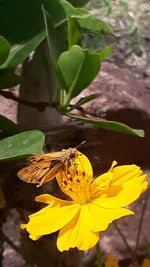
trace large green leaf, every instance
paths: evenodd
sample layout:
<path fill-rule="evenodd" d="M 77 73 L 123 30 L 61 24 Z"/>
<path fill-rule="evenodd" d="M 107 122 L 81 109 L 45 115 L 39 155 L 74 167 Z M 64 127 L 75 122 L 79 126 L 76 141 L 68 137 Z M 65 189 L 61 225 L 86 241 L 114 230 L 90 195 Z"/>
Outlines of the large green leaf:
<path fill-rule="evenodd" d="M 41 7 L 43 5 L 47 11 L 51 14 L 54 24 L 58 24 L 67 17 L 62 6 L 59 2 L 59 0 L 12 0 L 14 1 L 9 0 L 5 0 L 0 2 L 0 33 L 12 44 L 17 44 L 24 43 L 29 40 L 41 33 L 44 29 L 44 22 Z"/>
<path fill-rule="evenodd" d="M 45 138 L 44 134 L 40 131 L 36 130 L 32 130 L 30 131 L 22 132 L 22 133 L 0 140 L 0 160 L 10 160 L 20 158 L 24 158 L 30 155 L 35 154 L 41 154 L 43 153 L 42 149 Z"/>
<path fill-rule="evenodd" d="M 72 46 L 70 50 L 65 52 L 60 55 L 58 62 L 58 66 L 61 78 L 62 86 L 66 91 L 68 94 L 66 99 L 67 99 L 65 104 L 68 104 L 72 98 L 78 95 L 84 88 L 88 86 L 98 73 L 100 69 L 100 63 L 99 54 L 97 53 L 90 53 L 87 49 L 83 49 L 79 46 L 76 45 Z"/>
<path fill-rule="evenodd" d="M 92 124 L 98 127 L 113 131 L 121 133 L 133 135 L 141 137 L 144 137 L 144 131 L 141 129 L 133 129 L 122 123 L 121 123 L 114 121 L 110 121 L 102 119 L 88 118 L 81 116 L 68 113 L 66 115 L 74 119 L 85 122 L 85 123 Z"/>
<path fill-rule="evenodd" d="M 10 46 L 6 39 L 0 35 L 0 66 L 7 58 L 10 50 Z"/>
<path fill-rule="evenodd" d="M 44 30 L 43 32 L 34 37 L 28 41 L 12 46 L 8 57 L 4 64 L 0 66 L 0 69 L 14 69 L 25 60 L 32 51 L 36 49 L 38 45 L 42 42 L 46 35 Z"/>
<path fill-rule="evenodd" d="M 19 133 L 19 130 L 16 124 L 7 118 L 1 115 L 0 116 L 0 130 L 6 134 L 9 135 L 11 135 Z"/>
<path fill-rule="evenodd" d="M 13 71 L 5 70 L 7 71 L 0 71 L 0 89 L 4 89 L 9 88 L 15 86 L 20 83 L 21 83 L 21 77 L 17 76 Z"/>

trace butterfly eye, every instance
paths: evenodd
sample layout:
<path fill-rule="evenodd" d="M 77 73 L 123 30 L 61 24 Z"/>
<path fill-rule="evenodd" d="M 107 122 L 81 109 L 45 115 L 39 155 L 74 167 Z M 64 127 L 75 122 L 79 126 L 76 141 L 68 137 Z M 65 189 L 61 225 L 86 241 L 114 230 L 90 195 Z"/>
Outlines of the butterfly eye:
<path fill-rule="evenodd" d="M 71 152 L 73 153 L 70 153 L 69 158 L 71 158 L 71 159 L 75 157 L 75 153 Z"/>

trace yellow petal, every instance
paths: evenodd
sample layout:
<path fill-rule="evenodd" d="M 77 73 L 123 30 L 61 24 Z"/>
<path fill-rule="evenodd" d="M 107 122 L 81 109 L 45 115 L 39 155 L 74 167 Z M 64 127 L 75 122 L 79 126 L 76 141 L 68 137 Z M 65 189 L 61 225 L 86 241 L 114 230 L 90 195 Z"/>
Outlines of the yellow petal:
<path fill-rule="evenodd" d="M 86 250 L 91 248 L 95 246 L 99 239 L 99 233 L 95 233 L 89 230 L 89 223 L 87 219 L 87 215 L 85 206 L 84 204 L 81 208 L 80 212 L 60 231 L 59 234 L 57 241 L 57 246 L 60 251 L 69 250 L 67 249 L 76 247 L 80 250 Z"/>
<path fill-rule="evenodd" d="M 34 240 L 35 241 L 41 238 L 41 236 L 36 236 L 33 234 L 29 234 L 30 239 Z"/>
<path fill-rule="evenodd" d="M 30 219 L 28 223 L 27 224 L 22 226 L 22 228 L 26 228 L 26 230 L 30 233 L 30 237 L 34 236 L 35 238 L 44 235 L 52 233 L 60 229 L 70 221 L 76 214 L 80 208 L 81 207 L 77 204 L 65 206 L 59 207 L 61 206 L 55 207 L 57 206 L 53 207 L 49 206 L 39 211 L 34 214 L 30 215 Z"/>
<path fill-rule="evenodd" d="M 92 186 L 95 186 L 102 190 L 105 189 L 107 189 L 108 188 L 113 177 L 113 173 L 109 172 L 107 172 L 103 174 L 96 178 L 92 184 L 94 185 Z"/>
<path fill-rule="evenodd" d="M 105 264 L 105 267 L 119 267 L 118 261 L 110 254 L 108 254 L 107 257 Z"/>
<path fill-rule="evenodd" d="M 41 236 L 36 236 L 31 234 L 29 235 L 31 239 L 35 241 L 39 239 Z M 26 224 L 21 224 L 20 227 L 20 229 L 24 230 L 25 228 L 26 230 Z"/>
<path fill-rule="evenodd" d="M 118 208 L 126 206 L 132 203 L 140 196 L 142 192 L 146 190 L 147 186 L 146 175 L 142 175 L 144 176 L 136 177 L 133 179 L 129 180 L 125 183 L 123 183 L 121 191 L 116 194 L 116 196 L 110 197 L 102 197 L 96 200 L 98 204 L 102 207 L 109 208 Z"/>
<path fill-rule="evenodd" d="M 85 155 L 80 152 L 78 152 L 78 156 L 74 159 L 72 164 L 69 166 L 68 170 L 72 176 L 75 172 L 76 171 L 81 174 L 81 173 L 85 172 L 87 176 L 91 179 L 93 178 L 93 170 L 91 164 L 89 160 Z M 58 181 L 59 185 L 60 184 L 62 180 L 62 176 L 64 179 L 66 176 L 66 170 L 62 171 L 56 175 L 56 177 Z"/>
<path fill-rule="evenodd" d="M 79 172 L 83 172 L 84 171 L 88 176 L 89 177 L 93 178 L 93 171 L 92 166 L 89 160 L 83 153 L 79 152 L 78 151 L 78 156 L 79 157 L 75 158 L 75 165 L 77 165 L 77 169 Z"/>
<path fill-rule="evenodd" d="M 111 180 L 112 180 L 113 176 L 114 175 L 110 172 L 106 172 L 108 173 L 105 173 L 101 175 L 92 182 L 91 187 L 91 191 L 90 196 L 91 194 L 91 199 L 98 198 L 101 194 L 105 193 L 105 191 L 109 188 Z"/>
<path fill-rule="evenodd" d="M 142 170 L 138 166 L 133 164 L 134 165 L 127 165 L 119 166 L 112 168 L 111 172 L 113 173 L 112 185 L 116 185 L 124 183 L 124 182 L 134 178 L 135 177 L 140 176 L 142 174 Z"/>
<path fill-rule="evenodd" d="M 144 259 L 142 266 L 143 267 L 150 267 L 150 259 Z"/>
<path fill-rule="evenodd" d="M 63 200 L 55 197 L 49 194 L 43 194 L 38 196 L 34 199 L 38 202 L 45 203 L 50 205 L 54 207 L 55 206 L 59 206 L 68 205 L 72 203 L 71 201 Z"/>
<path fill-rule="evenodd" d="M 109 171 L 113 170 L 114 167 L 118 164 L 117 161 L 113 161 L 111 166 L 109 170 Z"/>
<path fill-rule="evenodd" d="M 21 230 L 26 229 L 26 224 L 21 224 L 20 227 L 20 229 L 23 229 Z"/>
<path fill-rule="evenodd" d="M 84 202 L 88 199 L 89 201 L 89 188 L 93 179 L 92 175 L 93 175 L 92 167 L 87 157 L 79 152 L 77 153 L 79 153 L 78 157 L 74 159 L 73 163 L 71 164 L 67 170 L 63 170 L 56 176 L 57 178 L 58 183 L 61 190 L 62 191 L 72 199 L 75 201 L 73 202 L 79 202 L 80 204 L 80 197 Z M 84 192 L 84 189 L 86 189 L 86 192 Z M 82 193 L 83 197 L 81 195 Z M 83 199 L 84 196 L 84 201 Z"/>
<path fill-rule="evenodd" d="M 128 215 L 132 215 L 133 213 L 132 211 L 124 208 L 113 209 L 109 209 L 101 207 L 100 206 L 96 201 L 94 201 L 86 205 L 86 220 L 87 220 L 89 225 L 89 229 L 94 232 L 102 231 L 106 230 L 110 223 L 111 223 L 115 220 Z"/>

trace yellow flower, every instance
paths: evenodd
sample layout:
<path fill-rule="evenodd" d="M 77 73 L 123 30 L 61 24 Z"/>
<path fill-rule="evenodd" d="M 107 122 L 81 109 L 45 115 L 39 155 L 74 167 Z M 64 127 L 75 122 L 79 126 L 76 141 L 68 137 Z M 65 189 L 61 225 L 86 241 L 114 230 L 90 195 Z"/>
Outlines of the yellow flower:
<path fill-rule="evenodd" d="M 113 255 L 109 254 L 108 254 L 106 259 L 105 266 L 106 267 L 120 267 L 120 266 L 118 262 L 114 257 Z M 141 267 L 150 267 L 150 259 L 147 259 L 147 258 L 143 260 L 143 265 L 142 263 Z"/>
<path fill-rule="evenodd" d="M 143 267 L 150 267 L 150 259 L 144 259 L 142 266 Z"/>
<path fill-rule="evenodd" d="M 110 254 L 108 254 L 107 257 L 105 264 L 105 267 L 120 267 L 120 265 L 119 265 L 117 260 Z"/>
<path fill-rule="evenodd" d="M 93 175 L 92 167 L 89 161 L 85 155 L 79 153 L 78 157 L 74 160 L 74 164 L 69 167 L 68 172 L 64 171 L 57 175 L 57 180 L 61 190 L 72 200 L 63 200 L 48 194 L 44 194 L 36 197 L 36 201 L 48 204 L 46 207 L 35 213 L 29 216 L 29 223 L 21 225 L 21 229 L 26 229 L 29 233 L 31 239 L 36 240 L 42 236 L 60 230 L 57 241 L 57 246 L 60 251 L 68 250 L 72 248 L 76 247 L 80 250 L 86 250 L 92 248 L 99 241 L 99 232 L 106 230 L 109 224 L 113 221 L 124 216 L 134 214 L 131 210 L 123 207 L 128 205 L 137 199 L 140 195 L 147 187 L 146 175 L 143 174 L 139 167 L 135 165 L 115 166 L 117 163 L 113 162 L 111 169 L 94 180 Z"/>

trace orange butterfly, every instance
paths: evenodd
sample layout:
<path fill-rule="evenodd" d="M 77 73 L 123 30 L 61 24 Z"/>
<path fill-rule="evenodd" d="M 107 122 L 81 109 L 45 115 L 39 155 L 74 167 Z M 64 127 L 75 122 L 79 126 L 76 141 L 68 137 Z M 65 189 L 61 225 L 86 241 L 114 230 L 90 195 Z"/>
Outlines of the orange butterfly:
<path fill-rule="evenodd" d="M 20 179 L 24 181 L 29 183 L 38 184 L 38 186 L 41 186 L 46 183 L 53 179 L 61 170 L 67 170 L 70 165 L 73 164 L 73 160 L 77 157 L 79 152 L 78 153 L 77 147 L 75 148 L 63 149 L 62 151 L 54 152 L 41 155 L 34 155 L 28 158 L 29 164 L 29 166 L 25 167 L 18 172 L 17 175 Z M 84 143 L 86 142 L 82 142 L 82 144 Z"/>

